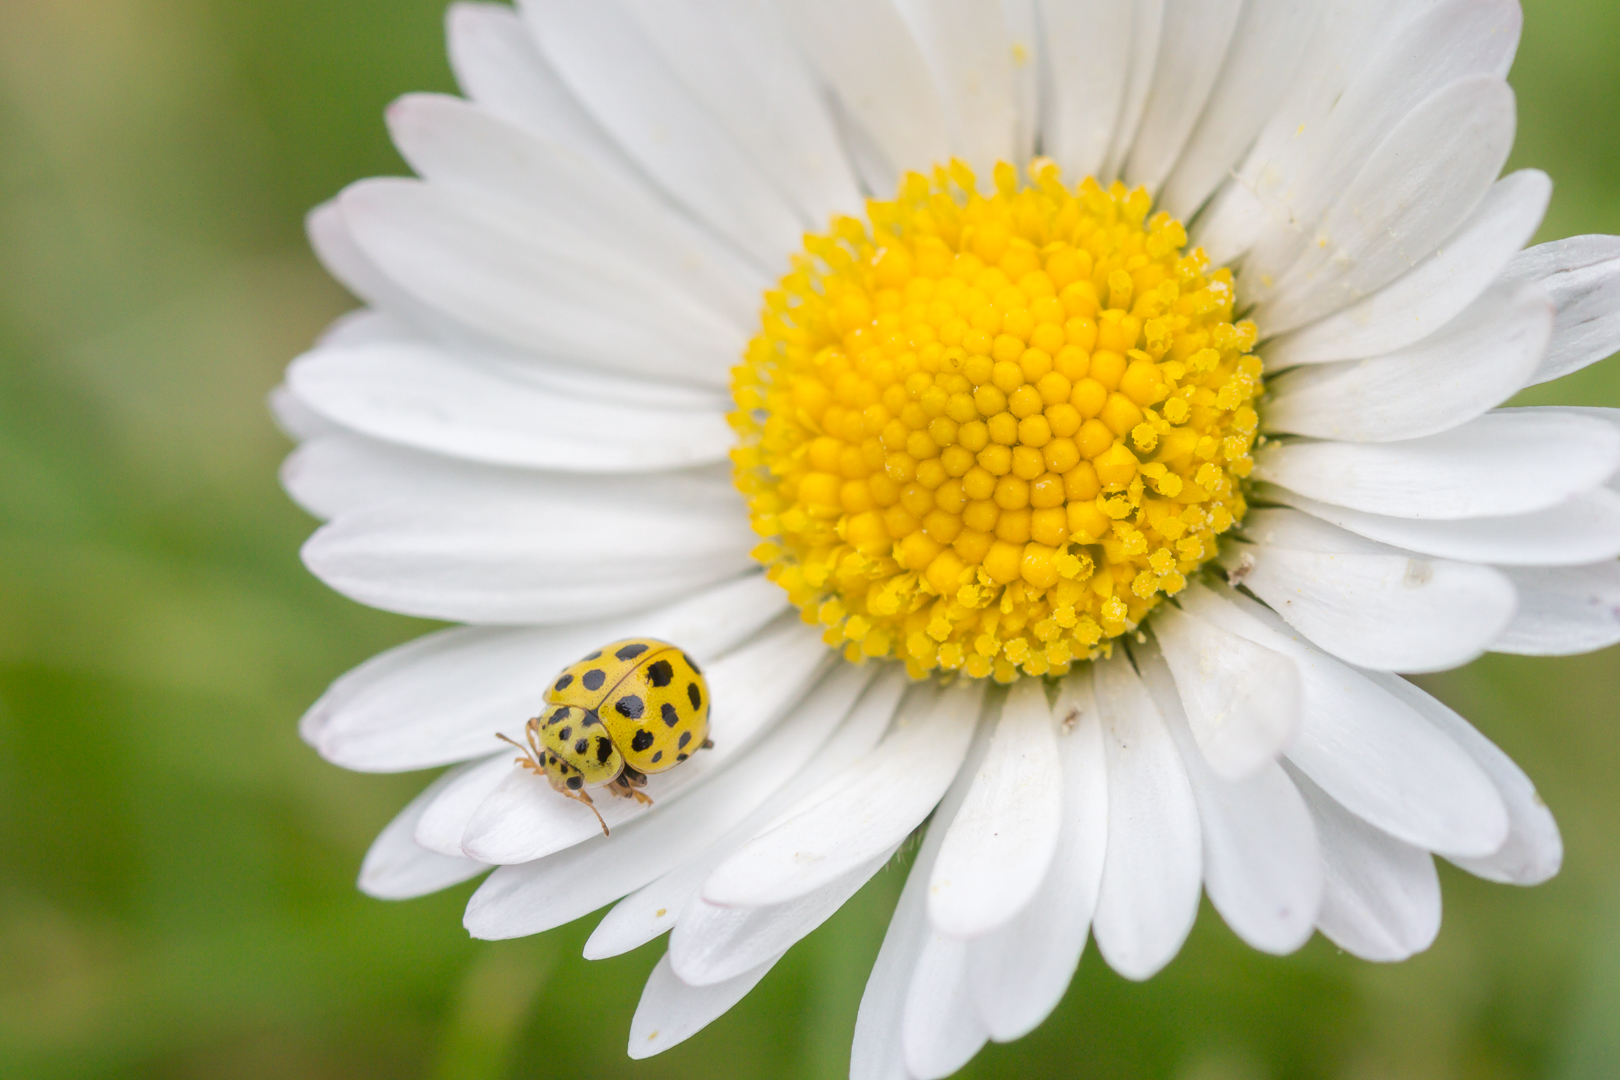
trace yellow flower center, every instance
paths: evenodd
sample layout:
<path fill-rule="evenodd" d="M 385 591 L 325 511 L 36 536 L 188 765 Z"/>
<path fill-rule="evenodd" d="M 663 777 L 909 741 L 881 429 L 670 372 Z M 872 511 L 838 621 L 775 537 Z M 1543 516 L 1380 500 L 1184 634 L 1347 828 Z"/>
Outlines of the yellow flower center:
<path fill-rule="evenodd" d="M 1239 480 L 1249 473 L 1261 376 L 1254 323 L 1233 321 L 1232 274 L 1191 250 L 1183 226 L 1162 211 L 1149 219 L 1150 195 L 1086 179 L 1071 190 L 1050 161 L 1036 160 L 1026 185 L 1005 162 L 994 169 L 995 194 L 981 197 L 970 169 L 960 163 L 904 178 L 895 201 L 869 201 L 866 220 L 837 218 L 826 235 L 809 236 L 778 288 L 766 293 L 762 327 L 734 375 L 735 478 L 763 542 L 753 552 L 800 610 L 852 659 L 899 657 L 917 678 L 936 668 L 999 679 L 1064 672 L 1076 660 L 1096 658 L 1217 552 L 1217 538 L 1246 511 Z"/>

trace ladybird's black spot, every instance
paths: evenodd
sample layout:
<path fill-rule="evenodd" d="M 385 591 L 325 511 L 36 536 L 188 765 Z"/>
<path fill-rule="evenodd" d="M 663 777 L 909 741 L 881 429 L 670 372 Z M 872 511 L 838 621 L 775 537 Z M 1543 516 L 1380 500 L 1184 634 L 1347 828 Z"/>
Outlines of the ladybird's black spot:
<path fill-rule="evenodd" d="M 572 727 L 563 727 L 558 733 L 558 738 L 562 740 L 566 740 L 571 737 Z"/>
<path fill-rule="evenodd" d="M 582 777 L 578 776 L 569 776 L 566 781 L 566 786 L 572 790 L 579 790 L 583 785 Z"/>
<path fill-rule="evenodd" d="M 597 757 L 598 763 L 606 763 L 614 750 L 611 742 L 607 737 L 597 737 Z"/>
<path fill-rule="evenodd" d="M 632 749 L 638 752 L 646 751 L 654 742 L 654 738 L 651 732 L 646 730 L 641 730 L 636 732 L 631 741 Z"/>
<path fill-rule="evenodd" d="M 602 654 L 600 650 L 596 650 L 582 658 L 582 662 L 593 660 L 599 658 Z"/>
<path fill-rule="evenodd" d="M 701 675 L 702 673 L 699 667 L 691 657 L 683 652 L 681 655 L 686 664 L 690 667 L 693 672 Z"/>
<path fill-rule="evenodd" d="M 689 756 L 687 753 L 683 752 L 677 754 L 676 761 L 679 762 L 686 760 Z"/>
<path fill-rule="evenodd" d="M 648 666 L 647 672 L 650 682 L 654 687 L 661 688 L 669 685 L 673 679 L 674 674 L 673 667 L 668 660 L 661 659 L 655 661 Z"/>
<path fill-rule="evenodd" d="M 600 688 L 605 682 L 605 673 L 600 669 L 591 669 L 582 676 L 582 684 L 589 690 L 594 691 Z"/>
<path fill-rule="evenodd" d="M 566 719 L 570 711 L 568 707 L 563 706 L 557 708 L 551 713 L 546 726 L 552 726 Z"/>
<path fill-rule="evenodd" d="M 702 706 L 702 695 L 699 689 L 695 683 L 689 683 L 687 690 L 688 697 L 694 710 L 700 710 Z"/>
<path fill-rule="evenodd" d="M 683 749 L 688 745 L 691 740 L 692 736 L 691 732 L 685 732 L 681 734 L 678 743 L 678 748 Z"/>
<path fill-rule="evenodd" d="M 638 643 L 633 643 L 624 646 L 615 652 L 615 656 L 620 660 L 631 660 L 647 651 L 648 647 L 644 644 Z"/>
<path fill-rule="evenodd" d="M 589 747 L 589 740 L 583 738 L 576 741 L 574 748 L 575 753 L 581 755 L 585 754 Z"/>
<path fill-rule="evenodd" d="M 595 725 L 599 722 L 598 718 L 594 713 L 586 712 L 581 724 L 582 728 L 589 728 Z"/>
<path fill-rule="evenodd" d="M 656 764 L 663 758 L 663 750 L 655 752 L 651 759 L 651 762 Z"/>
<path fill-rule="evenodd" d="M 573 682 L 573 675 L 565 672 L 557 681 L 554 685 L 554 689 L 558 691 L 564 690 Z"/>
<path fill-rule="evenodd" d="M 676 726 L 679 722 L 680 717 L 678 711 L 674 705 L 666 702 L 661 707 L 661 713 L 663 720 L 667 726 L 672 727 Z"/>
<path fill-rule="evenodd" d="M 639 719 L 644 713 L 644 704 L 641 698 L 635 695 L 626 695 L 617 702 L 615 706 L 617 712 L 624 717 L 631 719 Z"/>

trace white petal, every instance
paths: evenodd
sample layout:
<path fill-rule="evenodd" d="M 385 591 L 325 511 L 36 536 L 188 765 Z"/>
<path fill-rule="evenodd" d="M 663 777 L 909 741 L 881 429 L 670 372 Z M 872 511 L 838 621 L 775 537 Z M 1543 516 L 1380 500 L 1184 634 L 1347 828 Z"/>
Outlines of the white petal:
<path fill-rule="evenodd" d="M 1428 671 L 1456 667 L 1482 654 L 1513 617 L 1516 593 L 1501 571 L 1473 564 L 1423 558 L 1358 537 L 1321 520 L 1287 509 L 1255 510 L 1244 523 L 1244 532 L 1254 547 L 1230 546 L 1221 559 L 1231 575 L 1319 646 L 1350 663 L 1379 670 Z"/>
<path fill-rule="evenodd" d="M 629 164 L 610 137 L 593 120 L 547 62 L 516 12 L 505 4 L 459 2 L 451 5 L 447 17 L 450 62 L 457 82 L 467 97 L 494 115 L 542 135 L 553 142 L 590 154 L 602 162 L 624 168 Z"/>
<path fill-rule="evenodd" d="M 465 330 L 431 335 L 393 315 L 378 310 L 360 309 L 339 318 L 317 339 L 316 350 L 389 348 L 434 350 L 457 362 L 468 362 L 497 370 L 510 378 L 553 394 L 596 404 L 670 411 L 722 411 L 729 407 L 727 391 L 602 370 L 589 370 L 573 365 L 550 362 L 537 356 L 516 354 L 495 343 L 470 337 Z"/>
<path fill-rule="evenodd" d="M 359 876 L 358 886 L 362 892 L 379 899 L 406 899 L 426 895 L 469 879 L 489 869 L 488 865 L 462 856 L 447 856 L 423 847 L 414 839 L 417 825 L 427 808 L 466 768 L 449 771 L 438 778 L 401 811 L 381 832 L 366 853 Z"/>
<path fill-rule="evenodd" d="M 435 453 L 408 449 L 339 429 L 333 434 L 311 440 L 286 457 L 278 475 L 286 492 L 311 515 L 326 520 L 390 502 L 454 504 L 476 496 L 545 499 L 546 491 L 535 487 L 536 473 L 469 463 Z"/>
<path fill-rule="evenodd" d="M 1294 659 L 1301 675 L 1305 703 L 1299 731 L 1286 757 L 1354 814 L 1412 844 L 1453 855 L 1482 856 L 1499 850 L 1507 834 L 1507 815 L 1497 791 L 1483 771 L 1461 748 L 1399 699 L 1384 691 L 1364 674 L 1316 650 L 1272 612 L 1230 590 L 1192 586 L 1179 599 L 1193 613 Z"/>
<path fill-rule="evenodd" d="M 1519 593 L 1519 606 L 1516 618 L 1490 646 L 1494 651 L 1531 655 L 1566 655 L 1594 651 L 1620 643 L 1620 563 L 1612 560 L 1593 565 L 1551 568 L 1515 568 L 1506 571 Z"/>
<path fill-rule="evenodd" d="M 425 806 L 417 822 L 414 835 L 415 841 L 425 848 L 453 858 L 466 857 L 460 845 L 467 821 L 480 804 L 506 779 L 512 770 L 514 758 L 509 750 L 473 762 L 446 775 L 444 785 Z"/>
<path fill-rule="evenodd" d="M 977 725 L 984 689 L 981 680 L 965 680 L 902 712 L 895 730 L 878 747 L 794 807 L 724 862 L 704 884 L 703 898 L 720 905 L 759 906 L 786 902 L 819 887 L 877 856 L 904 838 L 929 814 L 957 773 Z"/>
<path fill-rule="evenodd" d="M 892 171 L 928 169 L 949 159 L 950 142 L 944 107 L 932 80 L 924 54 L 891 0 L 781 0 L 778 6 L 798 42 L 848 114 L 872 140 Z"/>
<path fill-rule="evenodd" d="M 650 974 L 632 1019 L 627 1053 L 630 1058 L 638 1060 L 654 1056 L 690 1038 L 742 1000 L 763 978 L 780 957 L 774 958 L 745 973 L 723 983 L 697 987 L 687 985 L 673 973 L 667 953 Z"/>
<path fill-rule="evenodd" d="M 1244 4 L 1222 68 L 1198 123 L 1158 196 L 1160 206 L 1186 222 L 1231 174 L 1273 113 L 1296 75 L 1320 16 L 1319 6 L 1294 0 L 1250 0 Z"/>
<path fill-rule="evenodd" d="M 705 666 L 760 630 L 786 607 L 786 596 L 761 574 L 750 574 L 658 608 L 611 619 L 551 628 L 457 628 L 428 635 L 379 655 L 339 678 L 301 719 L 299 734 L 330 762 L 359 771 L 404 771 L 426 768 L 494 751 L 494 732 L 519 736 L 522 722 L 538 710 L 552 675 L 602 643 L 638 635 L 673 641 Z"/>
<path fill-rule="evenodd" d="M 1204 883 L 1213 904 L 1240 938 L 1257 949 L 1281 955 L 1298 950 L 1311 936 L 1322 897 L 1321 859 L 1309 810 L 1281 765 L 1271 761 L 1242 781 L 1225 781 L 1213 773 L 1204 762 L 1182 712 L 1179 693 L 1162 658 L 1150 647 L 1135 649 L 1142 675 L 1181 753 L 1198 807 L 1202 834 Z"/>
<path fill-rule="evenodd" d="M 492 476 L 488 489 L 453 498 L 387 502 L 344 514 L 315 533 L 302 549 L 306 566 L 333 589 L 371 606 L 425 617 L 479 623 L 560 623 L 624 613 L 671 600 L 746 572 L 753 539 L 736 509 L 730 512 L 706 499 L 680 508 L 644 490 L 647 477 L 600 478 L 591 482 L 602 490 L 586 495 L 558 475 L 532 473 L 513 477 Z M 689 482 L 675 486 L 701 495 L 702 488 Z"/>
<path fill-rule="evenodd" d="M 1446 521 L 1419 520 L 1365 513 L 1318 502 L 1271 485 L 1264 485 L 1255 492 L 1263 499 L 1288 505 L 1355 533 L 1386 544 L 1444 558 L 1509 566 L 1549 566 L 1578 565 L 1620 556 L 1620 493 L 1603 487 L 1576 496 L 1552 508 L 1519 515 Z"/>
<path fill-rule="evenodd" d="M 1201 837 L 1197 807 L 1181 756 L 1155 706 L 1121 650 L 1113 659 L 1096 663 L 1096 684 L 1108 765 L 1108 847 L 1093 926 L 1099 950 L 1113 969 L 1129 979 L 1144 980 L 1157 972 L 1177 954 L 1196 918 L 1202 875 Z"/>
<path fill-rule="evenodd" d="M 1013 59 L 1013 91 L 1016 111 L 1013 156 L 1008 160 L 1016 162 L 1027 162 L 1034 156 L 1042 122 L 1042 97 L 1046 81 L 1046 47 L 1039 23 L 1038 0 L 1002 0 L 1001 5 L 1010 37 L 1010 47 Z"/>
<path fill-rule="evenodd" d="M 289 384 L 311 407 L 338 424 L 379 439 L 458 458 L 495 464 L 583 472 L 656 471 L 724 460 L 736 438 L 720 411 L 666 410 L 608 404 L 561 393 L 524 381 L 519 370 L 460 360 L 430 346 L 382 345 L 347 349 L 322 348 L 296 359 L 288 372 Z"/>
<path fill-rule="evenodd" d="M 1510 409 L 1495 411 L 1450 431 L 1397 443 L 1365 444 L 1307 440 L 1273 443 L 1258 450 L 1253 478 L 1277 483 L 1307 497 L 1369 513 L 1434 520 L 1503 516 L 1549 508 L 1600 485 L 1620 468 L 1620 429 L 1595 419 L 1566 413 Z"/>
<path fill-rule="evenodd" d="M 1440 884 L 1430 854 L 1377 830 L 1347 811 L 1308 780 L 1300 776 L 1299 787 L 1312 809 L 1324 859 L 1325 894 L 1317 926 L 1338 946 L 1365 960 L 1390 962 L 1403 960 L 1427 948 L 1438 934 L 1441 916 Z"/>
<path fill-rule="evenodd" d="M 284 382 L 274 387 L 267 396 L 267 406 L 276 425 L 288 438 L 296 442 L 302 442 L 323 436 L 337 434 L 342 430 L 304 402 Z"/>
<path fill-rule="evenodd" d="M 926 912 L 927 889 L 937 853 L 950 824 L 966 795 L 989 741 L 987 725 L 980 725 L 962 768 L 940 802 L 915 858 L 863 993 L 857 1017 L 851 1056 L 850 1080 L 910 1080 L 905 1059 L 904 1023 L 913 976 L 928 940 L 937 936 L 928 923 Z"/>
<path fill-rule="evenodd" d="M 898 844 L 858 867 L 809 893 L 782 904 L 767 907 L 727 908 L 698 899 L 683 908 L 670 939 L 669 955 L 673 968 L 682 980 L 694 985 L 707 985 L 729 981 L 774 955 L 779 955 L 831 917 L 892 858 Z"/>
<path fill-rule="evenodd" d="M 669 930 L 697 898 L 704 881 L 716 866 L 777 816 L 782 806 L 789 806 L 836 775 L 838 771 L 871 750 L 881 740 L 909 683 L 902 667 L 894 665 L 879 674 L 843 724 L 809 762 L 780 792 L 714 843 L 706 851 L 621 900 L 598 925 L 583 949 L 586 959 L 601 959 L 627 952 Z"/>
<path fill-rule="evenodd" d="M 1317 25 L 1292 65 L 1296 72 L 1293 82 L 1266 98 L 1269 118 L 1231 181 L 1221 188 L 1193 225 L 1193 242 L 1208 249 L 1214 264 L 1229 264 L 1242 256 L 1272 228 L 1291 228 L 1290 201 L 1297 198 L 1301 170 L 1320 153 L 1332 153 L 1332 144 L 1322 147 L 1327 118 L 1369 64 L 1382 57 L 1385 47 L 1410 32 L 1413 22 L 1425 9 L 1401 0 L 1366 0 L 1353 4 L 1313 5 Z M 1259 67 L 1277 63 L 1271 54 L 1260 54 Z"/>
<path fill-rule="evenodd" d="M 992 1038 L 1003 1043 L 1023 1036 L 1040 1024 L 1059 1003 L 1076 970 L 1086 942 L 1102 876 L 1108 829 L 1107 767 L 1100 722 L 1087 672 L 1067 678 L 1058 712 L 1066 718 L 1057 741 L 1064 774 L 1063 819 L 1057 854 L 1033 900 L 1008 924 L 968 943 L 969 982 L 979 1018 Z"/>
<path fill-rule="evenodd" d="M 1107 0 L 1038 0 L 1043 36 L 1043 59 L 1051 90 L 1043 123 L 1043 150 L 1061 166 L 1069 183 L 1099 173 L 1120 117 L 1130 60 L 1134 5 Z"/>
<path fill-rule="evenodd" d="M 1375 293 L 1337 313 L 1271 341 L 1262 348 L 1269 370 L 1280 370 L 1292 366 L 1363 358 L 1388 353 L 1430 336 L 1469 306 L 1498 276 L 1539 227 L 1551 195 L 1552 181 L 1539 170 L 1520 170 L 1496 182 L 1485 199 L 1456 232 L 1414 268 Z"/>
<path fill-rule="evenodd" d="M 1509 819 L 1508 840 L 1492 855 L 1474 858 L 1456 857 L 1451 860 L 1470 872 L 1493 881 L 1526 885 L 1540 884 L 1554 876 L 1561 867 L 1563 852 L 1561 837 L 1553 815 L 1539 796 L 1532 782 L 1507 755 L 1457 713 L 1402 678 L 1377 673 L 1368 677 L 1416 710 L 1461 746 L 1490 777 L 1506 805 Z"/>
<path fill-rule="evenodd" d="M 1209 99 L 1234 38 L 1243 5 L 1237 0 L 1167 0 L 1156 62 L 1138 134 L 1132 146 L 1122 174 L 1127 186 L 1144 186 L 1151 192 L 1157 192 L 1175 165 Z"/>
<path fill-rule="evenodd" d="M 1620 237 L 1602 235 L 1574 237 L 1534 247 L 1519 254 L 1507 268 L 1507 279 L 1538 282 L 1552 297 L 1558 309 L 1552 345 L 1531 382 L 1539 383 L 1558 378 L 1606 358 L 1620 349 Z"/>
<path fill-rule="evenodd" d="M 428 333 L 454 340 L 458 334 L 463 340 L 469 336 L 467 331 L 455 326 L 453 321 L 422 303 L 389 278 L 357 244 L 338 198 L 311 209 L 305 219 L 306 232 L 312 248 L 323 268 L 355 296 L 400 324 L 411 327 L 417 334 Z"/>
<path fill-rule="evenodd" d="M 1301 257 L 1275 276 L 1275 287 L 1268 285 L 1264 263 L 1246 264 L 1238 282 L 1241 295 L 1262 299 L 1252 316 L 1272 334 L 1295 329 L 1362 299 L 1412 269 L 1462 225 L 1485 198 L 1512 149 L 1516 118 L 1515 96 L 1505 82 L 1492 74 L 1460 79 L 1436 92 L 1397 124 L 1310 233 Z"/>
<path fill-rule="evenodd" d="M 571 231 L 589 235 L 593 242 L 681 284 L 721 315 L 745 326 L 754 320 L 764 276 L 729 251 L 719 239 L 674 212 L 652 187 L 620 167 L 563 143 L 530 132 L 462 99 L 436 94 L 412 94 L 395 101 L 386 113 L 393 141 L 412 168 L 432 183 L 516 202 Z"/>
<path fill-rule="evenodd" d="M 518 6 L 549 62 L 598 123 L 610 133 L 621 148 L 676 200 L 766 267 L 772 267 L 797 246 L 804 221 L 712 114 L 690 93 L 628 12 L 608 0 L 584 5 L 560 0 L 525 0 Z"/>
<path fill-rule="evenodd" d="M 1123 169 L 1126 158 L 1137 137 L 1156 71 L 1169 0 L 1134 0 L 1129 5 L 1132 16 L 1132 28 L 1120 109 L 1108 151 L 1095 176 L 1102 183 L 1107 183 L 1119 176 Z"/>
<path fill-rule="evenodd" d="M 1301 718 L 1302 694 L 1299 672 L 1292 660 L 1170 604 L 1156 610 L 1151 626 L 1173 676 L 1194 739 L 1205 761 L 1216 775 L 1232 782 L 1248 778 L 1276 759 L 1292 739 Z"/>
<path fill-rule="evenodd" d="M 747 0 L 632 0 L 630 5 L 657 48 L 692 95 L 717 117 L 748 159 L 791 199 L 805 220 L 818 228 L 835 212 L 858 213 L 863 203 L 821 91 L 772 7 Z"/>
<path fill-rule="evenodd" d="M 797 704 L 828 663 L 828 652 L 817 634 L 800 624 L 784 621 L 749 644 L 730 653 L 705 669 L 711 696 L 710 736 L 715 745 L 674 769 L 649 777 L 645 791 L 660 811 L 672 809 L 671 802 L 678 794 L 707 789 L 706 780 L 747 749 Z M 600 824 L 588 808 L 552 790 L 546 781 L 515 767 L 464 821 L 461 849 L 473 857 L 493 863 L 528 863 L 600 835 Z M 648 814 L 648 808 L 631 800 L 604 795 L 595 804 L 610 829 Z"/>
<path fill-rule="evenodd" d="M 1264 427 L 1269 431 L 1361 442 L 1387 442 L 1421 437 L 1454 428 L 1503 403 L 1524 386 L 1545 352 L 1552 335 L 1554 308 L 1546 293 L 1534 283 L 1504 283 L 1490 287 L 1470 307 L 1433 335 L 1389 354 L 1368 359 L 1303 367 L 1271 379 Z"/>
<path fill-rule="evenodd" d="M 1282 109 L 1245 171 L 1275 210 L 1273 234 L 1245 260 L 1243 277 L 1250 283 L 1274 280 L 1312 243 L 1323 216 L 1359 180 L 1391 135 L 1446 87 L 1472 77 L 1505 78 L 1517 45 L 1522 19 L 1516 0 L 1444 0 L 1430 5 L 1356 3 L 1349 21 L 1363 20 L 1363 26 L 1345 26 L 1345 14 L 1329 11 L 1322 25 L 1328 56 L 1308 59 L 1301 69 L 1301 111 Z M 1415 146 L 1419 163 L 1429 164 L 1434 147 L 1452 145 L 1441 130 L 1434 146 Z M 1420 259 L 1429 249 L 1411 254 Z"/>
<path fill-rule="evenodd" d="M 935 932 L 924 944 L 912 974 L 901 1019 L 901 1031 L 906 1071 L 918 1080 L 942 1080 L 964 1066 L 986 1042 L 988 1033 L 976 1016 L 967 969 L 967 942 Z"/>
<path fill-rule="evenodd" d="M 1013 78 L 1013 49 L 1000 0 L 894 0 L 924 55 L 943 104 L 956 153 L 985 180 L 996 162 L 1013 160 L 1017 120 Z"/>
<path fill-rule="evenodd" d="M 351 185 L 340 197 L 343 217 L 359 248 L 394 282 L 422 304 L 493 340 L 563 362 L 704 385 L 721 385 L 729 364 L 744 345 L 745 329 L 709 309 L 681 284 L 595 243 L 588 232 L 566 227 L 517 203 L 410 180 L 374 179 Z"/>
<path fill-rule="evenodd" d="M 1014 686 L 1006 700 L 988 752 L 965 801 L 945 837 L 930 881 L 929 914 L 933 926 L 943 934 L 960 938 L 977 937 L 1007 923 L 1030 901 L 1044 878 L 1055 852 L 1062 819 L 1062 775 L 1051 709 L 1041 680 L 1027 679 Z"/>
<path fill-rule="evenodd" d="M 627 822 L 611 835 L 599 835 L 555 854 L 519 865 L 502 866 L 471 899 L 463 922 L 475 938 L 506 938 L 538 933 L 573 920 L 623 896 L 684 863 L 772 797 L 839 724 L 871 676 L 847 665 L 830 674 L 783 722 L 737 760 L 721 779 L 704 784 L 684 798 Z M 742 974 L 772 955 L 766 952 L 724 977 Z"/>

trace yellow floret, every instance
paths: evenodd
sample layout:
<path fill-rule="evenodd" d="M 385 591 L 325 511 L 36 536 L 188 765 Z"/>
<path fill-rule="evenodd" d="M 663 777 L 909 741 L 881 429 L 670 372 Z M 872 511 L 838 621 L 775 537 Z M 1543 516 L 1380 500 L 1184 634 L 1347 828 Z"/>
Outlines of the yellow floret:
<path fill-rule="evenodd" d="M 767 293 L 761 328 L 734 374 L 735 477 L 761 541 L 753 556 L 851 662 L 894 656 L 915 676 L 941 670 L 1001 679 L 1056 673 L 1098 655 L 1217 553 L 1217 535 L 1240 519 L 1258 420 L 1252 402 L 1262 389 L 1254 324 L 1233 322 L 1231 274 L 1212 268 L 1168 214 L 1150 216 L 1147 192 L 1085 181 L 1070 189 L 1050 162 L 1036 161 L 1022 187 L 1016 168 L 997 166 L 994 195 L 979 195 L 971 171 L 959 164 L 903 179 L 896 200 L 869 202 L 867 220 L 838 218 L 826 234 L 810 236 L 778 288 Z"/>

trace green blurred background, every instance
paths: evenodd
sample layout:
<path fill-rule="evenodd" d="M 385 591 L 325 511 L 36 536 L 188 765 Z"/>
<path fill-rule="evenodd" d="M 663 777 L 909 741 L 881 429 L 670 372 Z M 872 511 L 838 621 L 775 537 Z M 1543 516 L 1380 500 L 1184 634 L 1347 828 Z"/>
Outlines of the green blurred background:
<path fill-rule="evenodd" d="M 367 842 L 426 778 L 357 776 L 326 765 L 296 739 L 294 721 L 330 680 L 360 660 L 426 628 L 343 601 L 302 570 L 296 550 L 313 526 L 278 490 L 274 471 L 287 448 L 262 404 L 285 363 L 353 302 L 318 269 L 301 236 L 302 213 L 355 178 L 404 170 L 384 138 L 381 107 L 406 90 L 452 88 L 442 50 L 442 0 L 0 0 L 0 1076 L 36 1078 L 614 1077 L 835 1078 L 844 1070 L 856 1003 L 901 876 L 891 869 L 785 960 L 747 1001 L 698 1037 L 649 1063 L 623 1057 L 630 1013 L 661 944 L 597 965 L 578 958 L 586 924 L 518 943 L 471 943 L 459 925 L 468 887 L 396 905 L 362 898 L 351 884 Z M 1031 1038 L 981 1054 L 964 1076 L 1226 1079 L 1298 1078 L 1620 1078 L 1620 657 L 1614 653 L 1549 662 L 1494 657 L 1428 684 L 1505 747 L 1535 778 L 1566 832 L 1566 870 L 1553 883 L 1525 892 L 1444 870 L 1446 923 L 1433 950 L 1399 967 L 1366 965 L 1320 941 L 1281 961 L 1250 952 L 1206 909 L 1183 955 L 1147 985 L 1126 984 L 1089 954 L 1060 1012 Z M 1620 229 L 1620 7 L 1611 0 L 1530 0 L 1518 67 L 1521 133 L 1514 163 L 1548 169 L 1559 183 L 1542 238 Z M 1620 406 L 1620 364 L 1539 391 L 1535 400 Z"/>

